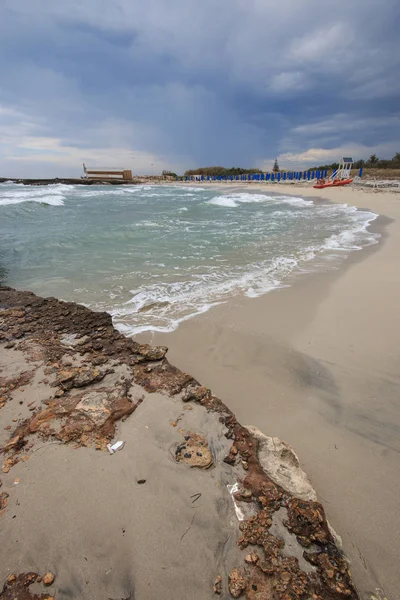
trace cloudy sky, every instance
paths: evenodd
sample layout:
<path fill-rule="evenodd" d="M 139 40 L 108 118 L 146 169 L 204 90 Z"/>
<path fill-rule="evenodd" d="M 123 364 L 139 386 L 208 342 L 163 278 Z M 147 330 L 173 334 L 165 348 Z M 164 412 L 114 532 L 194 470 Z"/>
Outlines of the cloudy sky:
<path fill-rule="evenodd" d="M 390 157 L 400 149 L 400 2 L 391 0 L 145 0 L 0 0 L 0 176 L 80 176 L 82 161 L 91 166 L 121 166 L 142 174 L 169 168 L 182 172 L 187 168 L 217 164 L 228 166 L 257 166 L 269 170 L 276 155 L 282 167 L 304 166 L 331 161 L 349 152 L 357 160 L 375 152 L 381 157 Z"/>

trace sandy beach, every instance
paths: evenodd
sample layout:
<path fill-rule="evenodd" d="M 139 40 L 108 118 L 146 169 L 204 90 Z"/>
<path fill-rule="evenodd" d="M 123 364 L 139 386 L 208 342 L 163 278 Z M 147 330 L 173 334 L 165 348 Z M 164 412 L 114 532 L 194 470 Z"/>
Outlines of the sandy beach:
<path fill-rule="evenodd" d="M 323 194 L 328 200 L 370 209 L 380 215 L 371 226 L 382 235 L 380 243 L 352 253 L 346 261 L 288 279 L 288 286 L 255 299 L 238 297 L 180 325 L 174 333 L 141 335 L 131 340 L 116 332 L 107 313 L 94 313 L 85 307 L 0 287 L 0 445 L 2 468 L 0 475 L 0 523 L 4 541 L 0 549 L 0 598 L 24 600 L 76 599 L 126 600 L 164 597 L 176 600 L 242 597 L 251 600 L 343 600 L 396 600 L 399 583 L 397 563 L 400 525 L 398 468 L 400 416 L 398 406 L 399 375 L 398 342 L 400 275 L 396 267 L 400 244 L 400 199 L 398 194 L 342 189 Z M 248 185 L 249 189 L 319 198 L 321 194 L 309 187 Z M 106 444 L 125 442 L 123 449 L 110 455 Z M 351 563 L 353 583 L 340 546 Z M 45 574 L 51 574 L 49 586 L 44 586 Z M 231 191 L 231 184 L 218 189 Z"/>
<path fill-rule="evenodd" d="M 278 436 L 293 446 L 324 504 L 331 523 L 342 536 L 345 552 L 350 557 L 353 576 L 363 598 L 370 598 L 372 594 L 394 600 L 399 591 L 398 556 L 400 547 L 399 466 L 400 413 L 399 402 L 400 377 L 398 341 L 399 325 L 400 271 L 397 264 L 400 251 L 400 194 L 345 188 L 325 191 L 322 196 L 333 202 L 346 203 L 371 210 L 382 216 L 372 224 L 383 235 L 379 244 L 354 253 L 338 269 L 295 277 L 290 287 L 274 291 L 258 299 L 237 299 L 183 324 L 174 333 L 146 335 L 143 339 L 169 345 L 171 362 L 179 365 L 212 389 L 245 424 L 255 424 L 267 435 Z M 323 194 L 310 186 L 266 185 L 258 186 L 251 184 L 239 188 L 317 198 Z M 231 184 L 221 184 L 218 189 L 228 191 L 234 189 Z"/>
<path fill-rule="evenodd" d="M 110 316 L 75 304 L 0 287 L 0 377 L 1 443 L 0 513 L 2 540 L 0 551 L 1 600 L 62 600 L 73 599 L 120 600 L 144 599 L 164 597 L 173 600 L 242 597 L 251 600 L 300 600 L 306 596 L 326 600 L 358 599 L 338 538 L 326 520 L 324 510 L 292 449 L 277 438 L 268 438 L 256 428 L 243 428 L 231 411 L 208 389 L 166 361 L 167 348 L 142 345 L 121 335 L 113 328 Z"/>

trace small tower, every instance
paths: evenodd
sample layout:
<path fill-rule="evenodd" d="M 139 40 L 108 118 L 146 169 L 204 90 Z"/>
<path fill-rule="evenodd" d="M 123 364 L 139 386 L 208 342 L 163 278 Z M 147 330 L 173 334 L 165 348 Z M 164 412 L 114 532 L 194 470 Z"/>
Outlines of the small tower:
<path fill-rule="evenodd" d="M 339 181 L 351 178 L 351 171 L 353 164 L 353 159 L 350 157 L 344 157 L 340 159 L 339 168 L 332 173 L 331 180 L 339 180 Z"/>

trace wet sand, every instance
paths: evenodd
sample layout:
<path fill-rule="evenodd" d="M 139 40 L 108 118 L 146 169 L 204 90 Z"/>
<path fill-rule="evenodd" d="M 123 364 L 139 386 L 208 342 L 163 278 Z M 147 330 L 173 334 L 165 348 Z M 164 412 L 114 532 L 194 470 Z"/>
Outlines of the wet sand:
<path fill-rule="evenodd" d="M 344 188 L 324 191 L 323 196 L 330 200 L 372 210 L 383 217 L 372 225 L 384 233 L 379 244 L 353 254 L 338 270 L 297 277 L 289 288 L 274 291 L 258 299 L 236 299 L 182 325 L 174 333 L 145 335 L 143 339 L 169 345 L 171 360 L 213 389 L 243 423 L 255 424 L 267 435 L 280 437 L 293 446 L 325 505 L 331 524 L 342 536 L 344 548 L 352 563 L 352 573 L 364 599 L 372 595 L 397 600 L 400 587 L 398 560 L 400 549 L 400 311 L 400 193 L 371 192 Z M 318 198 L 322 191 L 304 185 L 241 185 L 241 189 L 260 190 Z M 221 184 L 217 188 L 229 192 L 234 186 Z"/>

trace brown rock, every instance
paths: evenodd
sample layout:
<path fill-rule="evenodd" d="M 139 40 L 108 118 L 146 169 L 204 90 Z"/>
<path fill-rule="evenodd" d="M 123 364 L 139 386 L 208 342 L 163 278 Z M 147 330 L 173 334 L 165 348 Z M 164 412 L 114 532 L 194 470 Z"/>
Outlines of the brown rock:
<path fill-rule="evenodd" d="M 195 467 L 207 469 L 213 465 L 213 458 L 210 450 L 204 436 L 194 433 L 189 432 L 184 435 L 184 442 L 177 447 L 175 455 L 177 462 L 184 462 L 191 467 Z"/>
<path fill-rule="evenodd" d="M 9 496 L 6 492 L 2 492 L 1 494 L 0 492 L 0 511 L 2 511 L 7 505 L 7 500 Z"/>
<path fill-rule="evenodd" d="M 46 586 L 50 586 L 54 582 L 55 578 L 54 574 L 50 572 L 48 572 L 43 575 L 43 582 Z"/>
<path fill-rule="evenodd" d="M 222 577 L 219 575 L 218 575 L 215 580 L 213 587 L 213 590 L 215 594 L 220 595 L 222 592 Z"/>
<path fill-rule="evenodd" d="M 255 564 L 259 561 L 260 557 L 256 554 L 252 553 L 253 554 L 248 554 L 245 558 L 245 562 L 249 564 Z"/>
<path fill-rule="evenodd" d="M 135 353 L 139 354 L 149 360 L 154 361 L 160 360 L 164 358 L 168 350 L 168 347 L 158 346 L 153 346 L 144 344 L 142 345 L 138 345 L 134 350 Z"/>
<path fill-rule="evenodd" d="M 239 598 L 246 587 L 246 583 L 243 577 L 239 573 L 238 569 L 234 568 L 231 572 L 229 576 L 229 592 L 233 598 Z"/>
<path fill-rule="evenodd" d="M 189 385 L 184 391 L 182 397 L 183 402 L 195 401 L 200 402 L 203 398 L 209 394 L 210 392 L 206 387 L 198 385 Z"/>
<path fill-rule="evenodd" d="M 9 440 L 5 446 L 4 445 L 5 450 L 8 450 L 17 445 L 20 440 L 20 436 L 18 435 Z"/>

